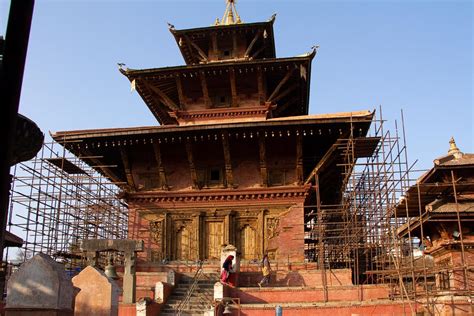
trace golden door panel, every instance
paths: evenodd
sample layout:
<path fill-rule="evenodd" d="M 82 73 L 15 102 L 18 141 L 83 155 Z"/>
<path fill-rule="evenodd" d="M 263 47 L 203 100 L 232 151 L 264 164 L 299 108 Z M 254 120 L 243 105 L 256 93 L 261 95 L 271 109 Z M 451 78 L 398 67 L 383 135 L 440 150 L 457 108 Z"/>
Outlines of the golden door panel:
<path fill-rule="evenodd" d="M 175 254 L 177 260 L 189 260 L 191 259 L 190 252 L 190 236 L 189 231 L 186 227 L 182 227 L 178 232 L 177 231 L 175 243 L 176 241 L 176 250 Z"/>
<path fill-rule="evenodd" d="M 224 222 L 206 222 L 205 237 L 205 259 L 220 259 L 221 252 L 221 248 L 223 243 L 224 237 Z"/>
<path fill-rule="evenodd" d="M 257 235 L 255 230 L 249 225 L 246 225 L 240 230 L 239 243 L 241 253 L 241 258 L 249 260 L 254 259 L 258 257 L 257 252 Z"/>

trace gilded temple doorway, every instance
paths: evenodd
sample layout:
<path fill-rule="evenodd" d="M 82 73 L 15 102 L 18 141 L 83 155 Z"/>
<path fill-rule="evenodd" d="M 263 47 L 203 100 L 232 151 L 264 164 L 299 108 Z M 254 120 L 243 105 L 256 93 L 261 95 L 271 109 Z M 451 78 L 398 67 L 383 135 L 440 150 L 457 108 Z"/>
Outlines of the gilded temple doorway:
<path fill-rule="evenodd" d="M 190 260 L 192 259 L 190 255 L 191 253 L 191 246 L 190 248 L 191 240 L 189 231 L 186 227 L 182 227 L 177 231 L 176 236 L 176 252 L 175 250 L 176 259 L 181 260 Z"/>
<path fill-rule="evenodd" d="M 224 242 L 224 223 L 221 221 L 207 221 L 205 224 L 205 251 L 204 251 L 206 259 L 220 259 L 221 252 L 221 248 Z"/>
<path fill-rule="evenodd" d="M 238 246 L 241 252 L 241 258 L 249 260 L 254 259 L 258 257 L 257 252 L 257 235 L 255 230 L 249 225 L 244 225 L 239 232 Z"/>

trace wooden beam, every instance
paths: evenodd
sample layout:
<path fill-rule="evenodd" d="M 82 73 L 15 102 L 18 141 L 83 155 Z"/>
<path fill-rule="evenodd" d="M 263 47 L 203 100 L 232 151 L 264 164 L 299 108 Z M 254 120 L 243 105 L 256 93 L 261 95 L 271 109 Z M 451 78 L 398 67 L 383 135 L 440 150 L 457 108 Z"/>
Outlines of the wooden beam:
<path fill-rule="evenodd" d="M 123 165 L 127 180 L 128 185 L 129 185 L 132 190 L 132 191 L 136 191 L 136 188 L 133 177 L 129 160 L 129 156 L 127 150 L 123 147 L 119 147 Z"/>
<path fill-rule="evenodd" d="M 191 140 L 187 140 L 185 145 L 186 149 L 187 157 L 190 169 L 190 173 L 192 182 L 192 185 L 193 189 L 198 189 L 198 182 L 193 153 Z"/>
<path fill-rule="evenodd" d="M 158 172 L 160 183 L 161 189 L 165 190 L 169 190 L 169 188 L 167 182 L 166 175 L 162 159 L 161 149 L 159 144 L 156 140 L 153 144 L 153 147 L 154 153 L 158 168 Z"/>
<path fill-rule="evenodd" d="M 227 186 L 232 188 L 234 184 L 233 181 L 233 177 L 232 164 L 230 152 L 229 137 L 227 132 L 224 132 L 222 136 L 222 140 L 224 156 L 225 164 L 226 180 L 226 184 Z"/>
<path fill-rule="evenodd" d="M 258 67 L 257 70 L 257 78 L 258 94 L 260 105 L 263 105 L 265 102 L 265 94 L 264 85 L 263 72 L 261 67 Z"/>
<path fill-rule="evenodd" d="M 266 157 L 266 152 L 265 137 L 263 132 L 260 132 L 259 137 L 259 149 L 260 167 L 261 179 L 261 183 L 263 187 L 267 187 L 268 185 L 268 175 Z"/>
<path fill-rule="evenodd" d="M 230 83 L 231 87 L 231 92 L 232 98 L 231 103 L 232 107 L 237 107 L 238 105 L 237 90 L 236 83 L 235 72 L 234 68 L 231 68 L 229 72 Z"/>
<path fill-rule="evenodd" d="M 206 108 L 211 108 L 211 102 L 209 96 L 209 95 L 206 78 L 204 72 L 200 72 L 200 78 L 203 95 L 204 100 Z"/>
<path fill-rule="evenodd" d="M 270 96 L 267 100 L 267 102 L 272 102 L 274 98 L 279 92 L 280 90 L 287 81 L 288 81 L 295 70 L 295 68 L 291 68 L 293 69 L 290 69 L 279 83 Z"/>
<path fill-rule="evenodd" d="M 179 105 L 180 109 L 185 109 L 186 107 L 186 101 L 185 96 L 184 94 L 181 80 L 179 76 L 175 76 L 177 77 L 175 79 L 178 93 Z"/>
<path fill-rule="evenodd" d="M 202 51 L 200 47 L 196 44 L 186 35 L 184 35 L 184 37 L 187 43 L 188 43 L 194 48 L 195 48 L 198 53 L 202 59 L 203 61 L 208 62 L 208 58 L 206 54 Z"/>
<path fill-rule="evenodd" d="M 297 182 L 300 186 L 303 182 L 303 136 L 301 132 L 296 136 L 296 172 Z"/>
<path fill-rule="evenodd" d="M 166 106 L 172 110 L 179 110 L 179 107 L 175 104 L 173 100 L 172 100 L 161 90 L 157 87 L 154 86 L 150 84 L 145 81 L 140 80 L 140 83 L 142 83 L 149 89 L 155 93 L 159 97 L 161 102 L 166 105 Z"/>
<path fill-rule="evenodd" d="M 299 84 L 295 83 L 293 84 L 284 90 L 276 96 L 273 98 L 272 102 L 276 103 L 277 102 L 281 99 L 283 98 L 293 91 L 299 86 L 297 85 Z"/>
<path fill-rule="evenodd" d="M 263 32 L 263 30 L 259 30 L 256 34 L 247 48 L 247 50 L 245 52 L 244 57 L 248 58 L 251 51 L 256 42 Z"/>

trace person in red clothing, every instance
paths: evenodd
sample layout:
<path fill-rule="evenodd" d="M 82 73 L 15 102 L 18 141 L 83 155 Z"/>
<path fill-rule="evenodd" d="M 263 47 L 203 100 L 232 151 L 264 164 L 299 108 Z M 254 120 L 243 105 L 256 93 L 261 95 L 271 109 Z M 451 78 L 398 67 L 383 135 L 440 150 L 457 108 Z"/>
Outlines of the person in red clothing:
<path fill-rule="evenodd" d="M 228 279 L 229 279 L 232 268 L 232 262 L 234 258 L 234 256 L 233 255 L 229 255 L 226 259 L 223 264 L 221 275 L 221 282 L 227 284 L 228 284 Z"/>

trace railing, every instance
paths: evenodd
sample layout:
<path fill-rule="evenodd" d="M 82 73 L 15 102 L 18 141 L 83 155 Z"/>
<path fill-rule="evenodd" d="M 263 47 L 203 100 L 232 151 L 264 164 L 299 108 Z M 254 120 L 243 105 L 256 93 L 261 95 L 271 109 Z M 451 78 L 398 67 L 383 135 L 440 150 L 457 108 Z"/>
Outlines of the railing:
<path fill-rule="evenodd" d="M 193 281 L 190 287 L 187 292 L 185 297 L 181 302 L 176 309 L 176 314 L 177 316 L 181 316 L 183 309 L 188 307 L 189 306 L 189 302 L 197 286 L 199 280 L 203 273 L 203 261 L 199 261 L 197 262 L 198 268 L 193 278 Z"/>

